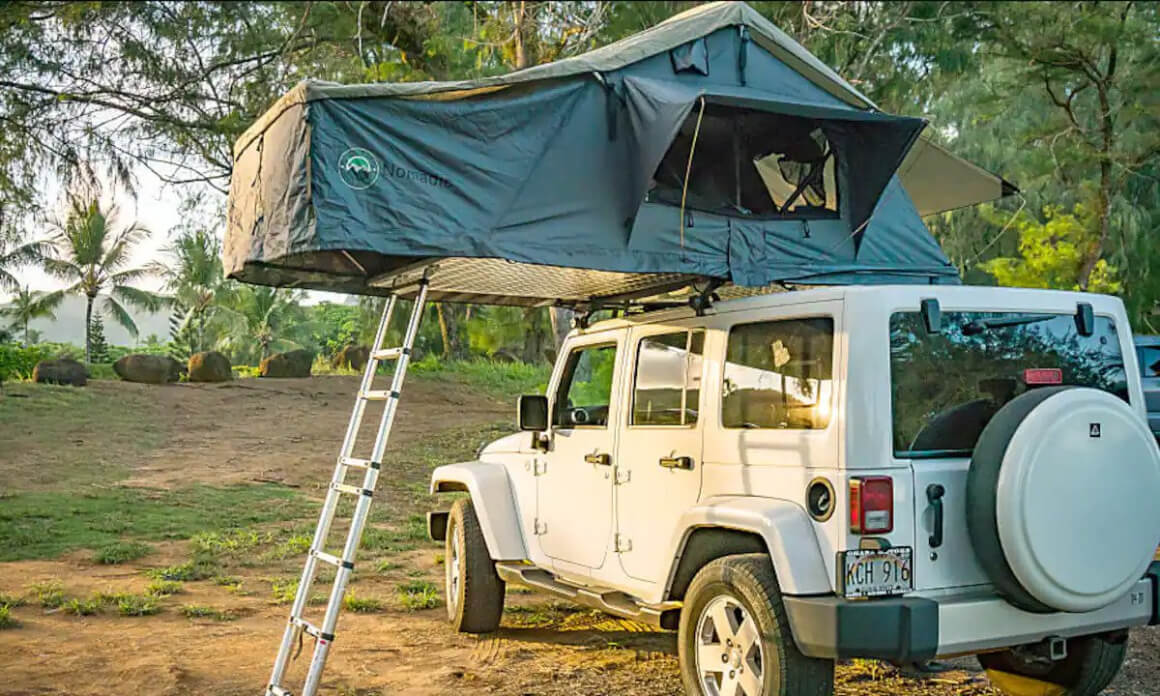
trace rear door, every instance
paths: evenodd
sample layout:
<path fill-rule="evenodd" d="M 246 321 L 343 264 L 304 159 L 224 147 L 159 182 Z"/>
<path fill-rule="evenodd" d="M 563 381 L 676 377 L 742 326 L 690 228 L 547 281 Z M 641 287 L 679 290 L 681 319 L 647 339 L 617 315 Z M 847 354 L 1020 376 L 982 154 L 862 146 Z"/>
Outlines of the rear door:
<path fill-rule="evenodd" d="M 1146 337 L 1135 345 L 1150 427 L 1154 435 L 1160 436 L 1160 341 L 1153 337 Z"/>
<path fill-rule="evenodd" d="M 700 489 L 702 462 L 701 386 L 704 368 L 703 351 L 705 330 L 655 325 L 635 328 L 631 335 L 630 369 L 626 425 L 620 436 L 615 470 L 617 519 L 616 546 L 623 571 L 635 579 L 659 583 L 665 580 L 672 564 L 670 542 L 681 514 L 696 503 Z"/>
<path fill-rule="evenodd" d="M 966 522 L 966 488 L 971 455 L 980 434 L 1001 407 L 1026 391 L 1051 384 L 1067 384 L 1102 389 L 1128 400 L 1127 380 L 1116 325 L 1111 317 L 1097 316 L 1092 336 L 1079 336 L 1073 315 L 1032 312 L 1000 312 L 943 311 L 942 332 L 928 334 L 918 311 L 895 312 L 890 319 L 890 344 L 893 444 L 895 460 L 910 463 L 914 481 L 915 557 L 915 590 L 928 590 L 990 583 L 976 557 Z M 936 520 L 942 507 L 942 539 L 937 538 Z"/>

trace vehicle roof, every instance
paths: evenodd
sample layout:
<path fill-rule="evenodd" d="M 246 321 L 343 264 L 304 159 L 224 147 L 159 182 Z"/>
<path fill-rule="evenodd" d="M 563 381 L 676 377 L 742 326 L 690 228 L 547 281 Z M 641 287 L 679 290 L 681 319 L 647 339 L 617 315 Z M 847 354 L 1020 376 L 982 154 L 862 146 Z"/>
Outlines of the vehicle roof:
<path fill-rule="evenodd" d="M 920 299 L 937 298 L 948 309 L 954 310 L 957 305 L 981 311 L 1001 311 L 1005 307 L 1015 308 L 1019 311 L 1053 311 L 1042 307 L 1045 302 L 1053 305 L 1087 302 L 1099 313 L 1122 314 L 1122 301 L 1115 296 L 1070 291 L 988 286 L 916 285 L 874 285 L 870 286 L 836 286 L 782 291 L 714 302 L 706 314 L 717 315 L 730 312 L 797 305 L 815 302 L 855 299 L 883 305 L 913 304 L 916 311 Z M 682 307 L 638 313 L 596 322 L 578 333 L 584 334 L 648 324 L 692 318 L 696 315 L 691 308 Z"/>

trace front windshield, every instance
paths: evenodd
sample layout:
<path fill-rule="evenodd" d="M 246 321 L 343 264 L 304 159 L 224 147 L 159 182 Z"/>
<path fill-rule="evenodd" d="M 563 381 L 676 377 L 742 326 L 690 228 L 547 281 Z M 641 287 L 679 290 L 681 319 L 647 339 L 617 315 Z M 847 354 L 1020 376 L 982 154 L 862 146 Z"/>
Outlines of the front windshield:
<path fill-rule="evenodd" d="M 894 452 L 899 457 L 969 456 L 984 427 L 1004 404 L 1037 385 L 1028 383 L 1027 369 L 1045 371 L 1063 384 L 1098 388 L 1128 400 L 1126 373 L 1113 319 L 1096 316 L 1093 335 L 1080 336 L 1073 316 L 1026 313 L 945 312 L 940 334 L 927 334 L 919 312 L 893 313 L 890 324 Z"/>

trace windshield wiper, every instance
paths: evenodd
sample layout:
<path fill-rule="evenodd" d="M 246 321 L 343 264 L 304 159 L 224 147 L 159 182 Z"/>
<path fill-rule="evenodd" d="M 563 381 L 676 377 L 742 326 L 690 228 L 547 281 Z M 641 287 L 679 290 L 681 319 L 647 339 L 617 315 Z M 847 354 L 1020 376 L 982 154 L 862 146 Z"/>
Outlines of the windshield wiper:
<path fill-rule="evenodd" d="M 1059 315 L 1051 314 L 1041 314 L 1039 315 L 1027 315 L 1011 317 L 1001 317 L 975 320 L 963 325 L 962 333 L 967 336 L 980 334 L 989 329 L 1010 327 L 1030 324 L 1053 319 Z"/>

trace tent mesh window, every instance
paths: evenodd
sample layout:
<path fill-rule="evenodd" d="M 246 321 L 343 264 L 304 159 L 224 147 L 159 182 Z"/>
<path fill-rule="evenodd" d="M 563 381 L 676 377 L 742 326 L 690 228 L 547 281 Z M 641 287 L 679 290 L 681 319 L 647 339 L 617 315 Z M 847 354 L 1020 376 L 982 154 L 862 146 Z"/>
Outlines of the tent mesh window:
<path fill-rule="evenodd" d="M 819 123 L 812 119 L 707 103 L 703 117 L 695 107 L 686 119 L 655 173 L 647 200 L 680 206 L 684 194 L 686 208 L 733 216 L 837 218 L 839 213 L 834 151 Z M 685 179 L 687 170 L 689 180 L 686 194 Z M 688 167 L 692 149 L 692 166 Z"/>

